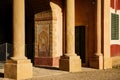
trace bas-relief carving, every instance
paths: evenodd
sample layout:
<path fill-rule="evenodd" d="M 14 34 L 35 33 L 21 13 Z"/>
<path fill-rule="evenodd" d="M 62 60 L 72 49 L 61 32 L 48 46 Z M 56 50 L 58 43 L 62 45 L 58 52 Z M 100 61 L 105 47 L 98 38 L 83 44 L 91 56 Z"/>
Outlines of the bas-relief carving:
<path fill-rule="evenodd" d="M 49 24 L 45 24 L 43 25 L 37 24 L 37 35 L 36 33 L 37 37 L 37 39 L 38 47 L 37 45 L 38 49 L 38 57 L 48 57 L 50 55 L 49 52 Z"/>

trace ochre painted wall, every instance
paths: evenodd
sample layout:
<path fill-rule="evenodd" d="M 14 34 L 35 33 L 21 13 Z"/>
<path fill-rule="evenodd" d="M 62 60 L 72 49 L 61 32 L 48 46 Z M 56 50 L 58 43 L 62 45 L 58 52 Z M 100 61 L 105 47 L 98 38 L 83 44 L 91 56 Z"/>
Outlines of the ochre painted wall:
<path fill-rule="evenodd" d="M 95 5 L 92 1 L 91 3 L 91 0 L 75 0 L 75 25 L 79 25 L 77 26 L 82 25 L 89 25 L 89 26 L 93 25 L 94 17 L 94 9 Z"/>
<path fill-rule="evenodd" d="M 96 3 L 95 3 L 90 0 L 75 0 L 75 26 L 85 26 L 86 28 L 86 50 L 87 54 L 85 54 L 89 57 L 88 58 L 94 53 L 95 53 L 95 42 L 94 44 L 95 40 L 95 30 L 96 32 L 95 27 L 95 11 Z"/>

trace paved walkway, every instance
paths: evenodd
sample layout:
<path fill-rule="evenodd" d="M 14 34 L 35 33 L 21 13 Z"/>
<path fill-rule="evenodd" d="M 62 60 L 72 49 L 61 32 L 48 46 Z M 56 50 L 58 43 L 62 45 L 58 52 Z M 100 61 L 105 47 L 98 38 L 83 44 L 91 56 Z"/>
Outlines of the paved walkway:
<path fill-rule="evenodd" d="M 34 67 L 33 70 L 33 78 L 31 79 L 25 79 L 28 80 L 120 80 L 120 69 L 113 69 L 103 70 L 99 70 L 88 68 L 82 68 L 82 72 L 71 73 L 64 71 L 58 70 L 58 68 L 44 67 Z M 3 78 L 4 69 L 1 68 L 0 71 L 0 80 L 13 80 L 11 79 L 7 79 Z"/>
<path fill-rule="evenodd" d="M 29 80 L 120 80 L 120 69 L 115 69 L 101 70 L 91 69 L 87 68 L 83 68 L 83 71 L 81 72 L 71 73 L 63 71 L 51 69 L 36 68 L 34 68 L 34 75 L 32 79 L 26 79 Z"/>

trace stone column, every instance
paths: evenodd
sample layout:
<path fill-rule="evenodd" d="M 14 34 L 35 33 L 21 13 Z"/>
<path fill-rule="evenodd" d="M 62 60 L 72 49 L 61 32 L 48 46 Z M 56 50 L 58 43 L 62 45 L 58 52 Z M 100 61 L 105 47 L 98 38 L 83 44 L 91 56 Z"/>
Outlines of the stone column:
<path fill-rule="evenodd" d="M 101 13 L 101 0 L 97 0 L 97 11 L 96 9 L 97 13 L 96 15 L 98 16 L 96 16 L 97 20 L 96 25 L 96 51 L 95 55 L 97 56 L 101 56 L 102 55 L 101 50 L 101 27 L 102 29 L 101 22 L 101 16 L 102 18 Z"/>
<path fill-rule="evenodd" d="M 59 66 L 61 70 L 66 70 L 67 71 L 74 72 L 81 71 L 81 62 L 80 57 L 75 54 L 75 4 L 74 0 L 66 0 L 66 54 L 65 52 L 63 56 L 61 56 L 60 61 L 60 62 Z"/>
<path fill-rule="evenodd" d="M 75 45 L 74 47 L 75 43 L 75 10 L 74 3 L 75 5 L 74 0 L 66 0 L 66 35 L 67 33 L 66 37 L 67 41 L 66 39 L 66 49 L 67 53 L 64 55 L 75 55 Z"/>
<path fill-rule="evenodd" d="M 26 59 L 25 56 L 25 13 L 24 4 L 24 0 L 13 0 L 13 55 L 12 59 L 16 59 L 14 60 L 19 59 Z"/>
<path fill-rule="evenodd" d="M 101 0 L 97 0 L 97 4 L 95 5 L 97 5 L 96 12 L 96 45 L 95 43 L 96 47 L 96 51 L 92 57 L 90 62 L 90 66 L 95 68 L 102 69 L 103 69 L 103 56 L 101 50 L 102 50 L 101 47 L 102 42 L 100 41 L 102 40 L 101 35 L 101 27 L 102 29 L 101 23 L 102 25 L 101 20 L 101 16 L 102 18 L 101 13 Z"/>
<path fill-rule="evenodd" d="M 24 79 L 31 78 L 32 76 L 32 65 L 31 61 L 26 58 L 25 55 L 25 4 L 24 6 L 25 2 L 24 1 L 26 0 L 13 0 L 13 57 L 11 57 L 11 60 L 7 60 L 5 66 L 4 74 L 6 78 L 19 79 Z M 30 73 L 27 73 L 28 72 Z"/>

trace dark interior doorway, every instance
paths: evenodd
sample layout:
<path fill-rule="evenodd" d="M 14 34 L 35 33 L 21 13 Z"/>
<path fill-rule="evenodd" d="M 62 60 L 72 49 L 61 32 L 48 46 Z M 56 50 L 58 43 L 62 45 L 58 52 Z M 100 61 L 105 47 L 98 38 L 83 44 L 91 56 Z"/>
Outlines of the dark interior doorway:
<path fill-rule="evenodd" d="M 77 55 L 79 55 L 82 61 L 82 63 L 85 63 L 86 61 L 86 46 L 84 45 L 86 45 L 85 41 L 86 43 L 85 38 L 85 26 L 76 26 L 75 29 L 75 51 Z"/>

